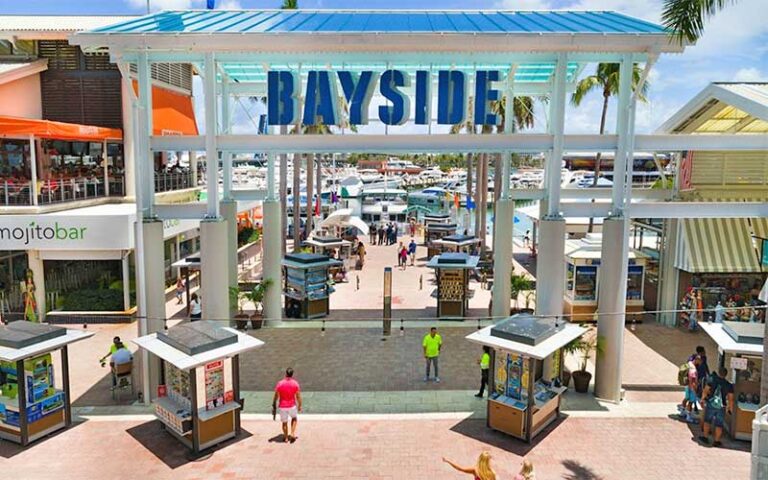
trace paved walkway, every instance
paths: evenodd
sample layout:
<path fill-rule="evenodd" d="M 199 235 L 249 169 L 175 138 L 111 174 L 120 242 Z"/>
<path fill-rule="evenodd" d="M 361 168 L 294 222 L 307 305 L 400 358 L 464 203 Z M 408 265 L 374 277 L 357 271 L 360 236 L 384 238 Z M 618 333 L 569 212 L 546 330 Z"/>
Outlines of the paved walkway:
<path fill-rule="evenodd" d="M 484 420 L 453 415 L 436 418 L 390 416 L 386 418 L 345 416 L 339 419 L 303 417 L 296 444 L 279 443 L 279 424 L 270 420 L 244 420 L 242 436 L 199 458 L 194 458 L 154 420 L 139 418 L 91 418 L 24 450 L 7 442 L 0 442 L 0 464 L 17 479 L 62 480 L 87 478 L 175 480 L 212 479 L 390 479 L 395 480 L 468 478 L 450 469 L 440 459 L 444 456 L 464 465 L 471 465 L 480 451 L 489 449 L 499 479 L 512 479 L 524 457 L 534 462 L 538 479 L 630 480 L 678 478 L 678 474 L 702 480 L 748 479 L 749 455 L 742 445 L 726 444 L 726 448 L 707 448 L 697 443 L 687 425 L 666 419 L 620 419 L 566 418 L 553 425 L 530 445 L 486 428 Z"/>

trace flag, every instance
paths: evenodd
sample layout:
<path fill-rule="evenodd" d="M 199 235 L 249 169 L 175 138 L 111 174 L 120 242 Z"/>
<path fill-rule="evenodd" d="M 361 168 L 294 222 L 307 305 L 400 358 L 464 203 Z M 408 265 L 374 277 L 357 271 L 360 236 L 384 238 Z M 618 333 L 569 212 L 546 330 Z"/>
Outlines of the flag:
<path fill-rule="evenodd" d="M 474 202 L 470 196 L 467 196 L 466 204 L 466 208 L 469 210 L 473 210 L 476 207 Z"/>
<path fill-rule="evenodd" d="M 215 0 L 207 0 L 207 9 L 215 9 Z"/>
<path fill-rule="evenodd" d="M 460 207 L 460 203 L 459 196 L 458 194 L 454 194 L 454 205 L 457 211 Z"/>
<path fill-rule="evenodd" d="M 315 206 L 315 216 L 320 216 L 321 206 L 321 198 L 318 196 L 317 195 Z"/>

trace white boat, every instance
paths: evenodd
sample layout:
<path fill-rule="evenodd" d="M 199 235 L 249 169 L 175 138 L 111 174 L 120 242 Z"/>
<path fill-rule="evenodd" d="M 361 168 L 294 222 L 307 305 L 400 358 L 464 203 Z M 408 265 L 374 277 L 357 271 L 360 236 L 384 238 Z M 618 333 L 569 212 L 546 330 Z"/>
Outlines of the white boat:
<path fill-rule="evenodd" d="M 370 189 L 366 187 L 363 191 L 361 212 L 363 220 L 367 222 L 385 222 L 390 221 L 405 222 L 408 205 L 406 200 L 407 194 L 406 190 L 388 188 L 384 189 Z"/>
<path fill-rule="evenodd" d="M 339 185 L 342 198 L 355 198 L 360 196 L 364 188 L 364 184 L 358 175 L 353 174 L 346 177 L 339 181 Z"/>
<path fill-rule="evenodd" d="M 408 206 L 424 207 L 429 209 L 434 212 L 440 211 L 446 208 L 448 201 L 447 197 L 448 191 L 441 187 L 430 187 L 417 192 L 412 192 L 408 194 Z"/>

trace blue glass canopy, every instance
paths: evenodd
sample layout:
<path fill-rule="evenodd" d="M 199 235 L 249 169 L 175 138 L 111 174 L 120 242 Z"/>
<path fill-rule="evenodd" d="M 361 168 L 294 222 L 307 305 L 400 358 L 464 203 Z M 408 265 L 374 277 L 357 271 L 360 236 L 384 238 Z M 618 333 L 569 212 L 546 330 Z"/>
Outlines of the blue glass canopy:
<path fill-rule="evenodd" d="M 196 33 L 292 33 L 325 34 L 371 33 L 416 34 L 463 33 L 478 34 L 543 34 L 550 33 L 583 34 L 666 35 L 664 28 L 655 24 L 614 12 L 604 11 L 468 11 L 433 10 L 391 11 L 285 10 L 187 10 L 183 11 L 164 11 L 93 30 L 92 33 L 135 34 L 164 33 L 173 34 Z"/>

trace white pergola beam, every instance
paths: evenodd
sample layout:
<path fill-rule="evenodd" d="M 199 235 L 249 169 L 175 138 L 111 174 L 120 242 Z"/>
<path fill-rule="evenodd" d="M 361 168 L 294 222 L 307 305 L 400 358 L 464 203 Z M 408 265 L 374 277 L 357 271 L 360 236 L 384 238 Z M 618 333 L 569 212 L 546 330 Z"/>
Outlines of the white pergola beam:
<path fill-rule="evenodd" d="M 673 201 L 671 202 L 640 202 L 632 203 L 624 210 L 624 215 L 634 218 L 751 218 L 768 217 L 768 203 L 760 202 L 693 202 Z M 614 213 L 611 204 L 607 202 L 561 202 L 560 211 L 565 218 L 583 217 L 607 217 Z"/>
<path fill-rule="evenodd" d="M 232 198 L 237 201 L 262 201 L 266 199 L 268 195 L 267 190 L 243 189 L 232 189 L 231 194 Z"/>
<path fill-rule="evenodd" d="M 552 149 L 552 135 L 541 134 L 452 135 L 448 134 L 416 135 L 383 135 L 351 134 L 347 135 L 293 135 L 289 136 L 241 135 L 221 135 L 217 137 L 219 150 L 237 153 L 269 152 L 280 153 L 337 153 L 341 152 L 378 153 L 453 152 L 495 153 L 500 151 L 538 153 Z M 722 150 L 741 151 L 768 150 L 768 135 L 635 135 L 635 151 L 718 151 Z M 617 135 L 564 135 L 564 151 L 606 151 L 615 150 L 617 146 Z M 152 136 L 151 147 L 153 151 L 202 151 L 206 149 L 205 136 Z"/>
<path fill-rule="evenodd" d="M 194 202 L 196 203 L 172 204 L 155 204 L 154 207 L 157 218 L 163 220 L 186 219 L 204 219 L 207 213 L 207 205 L 203 202 Z"/>
<path fill-rule="evenodd" d="M 597 187 L 595 188 L 565 188 L 561 190 L 561 199 L 565 201 L 572 200 L 609 199 L 612 197 L 612 188 Z M 632 198 L 639 200 L 650 200 L 663 201 L 671 199 L 675 191 L 664 189 L 632 189 Z M 546 190 L 542 189 L 510 189 L 510 198 L 517 200 L 541 200 L 546 198 Z"/>

